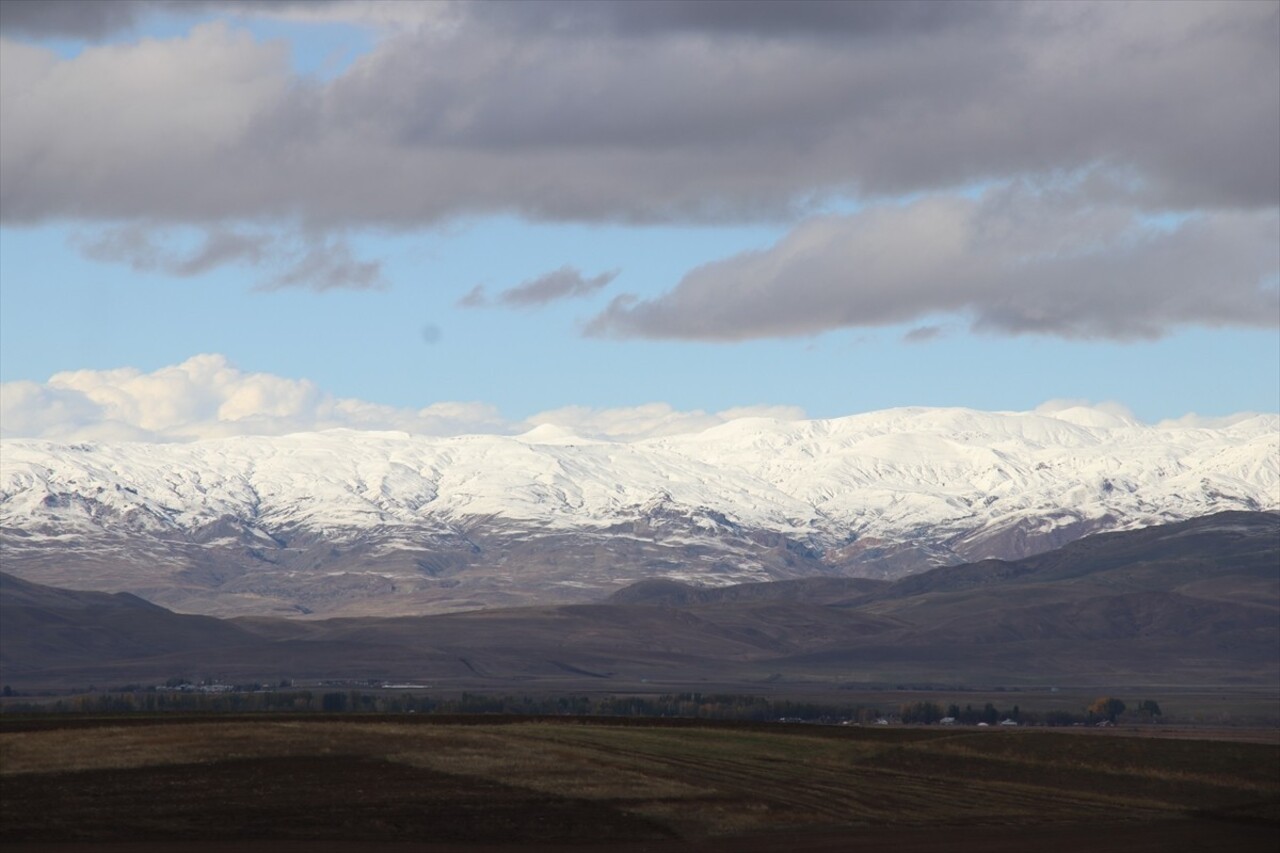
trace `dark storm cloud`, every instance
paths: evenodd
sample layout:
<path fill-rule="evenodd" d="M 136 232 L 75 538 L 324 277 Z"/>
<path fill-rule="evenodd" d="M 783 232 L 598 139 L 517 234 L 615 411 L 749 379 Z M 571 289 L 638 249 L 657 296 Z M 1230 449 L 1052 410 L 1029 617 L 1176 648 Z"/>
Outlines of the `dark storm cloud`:
<path fill-rule="evenodd" d="M 587 325 L 588 334 L 600 336 L 722 340 L 809 335 L 840 328 L 887 326 L 948 314 L 968 320 L 975 330 L 1008 334 L 1039 334 L 1081 339 L 1150 340 L 1186 324 L 1280 327 L 1278 235 L 1280 223 L 1275 211 L 1209 213 L 1175 223 L 1150 223 L 1139 210 L 1119 205 L 1095 205 L 1073 193 L 1011 187 L 993 189 L 977 201 L 961 196 L 928 198 L 905 206 L 873 207 L 854 215 L 821 217 L 803 223 L 772 247 L 707 264 L 688 273 L 675 289 L 650 301 L 623 294 Z M 931 334 L 928 327 L 910 334 L 914 341 Z"/>
<path fill-rule="evenodd" d="M 513 307 L 536 307 L 563 299 L 587 296 L 602 289 L 617 277 L 619 270 L 608 271 L 586 279 L 577 268 L 567 265 L 503 291 L 497 295 L 495 303 Z M 455 303 L 458 307 L 468 308 L 485 307 L 491 303 L 483 285 L 477 285 Z"/>

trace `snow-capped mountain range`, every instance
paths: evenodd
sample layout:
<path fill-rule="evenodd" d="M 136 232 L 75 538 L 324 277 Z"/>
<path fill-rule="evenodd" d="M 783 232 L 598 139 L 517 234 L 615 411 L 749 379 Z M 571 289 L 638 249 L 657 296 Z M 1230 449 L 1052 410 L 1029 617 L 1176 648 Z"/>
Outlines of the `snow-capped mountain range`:
<path fill-rule="evenodd" d="M 341 430 L 274 437 L 252 436 L 178 444 L 63 444 L 9 439 L 0 444 L 0 542 L 5 570 L 29 580 L 78 589 L 126 590 L 179 610 L 216 614 L 396 614 L 551 601 L 594 600 L 625 584 L 655 576 L 716 585 L 819 574 L 891 577 L 945 564 L 991 557 L 1014 558 L 1049 549 L 1092 532 L 1135 527 L 1233 509 L 1280 510 L 1280 416 L 1257 416 L 1219 428 L 1152 426 L 1084 407 L 1044 414 L 913 408 L 813 421 L 738 420 L 698 433 L 628 442 L 591 439 L 545 425 L 521 436 L 475 435 L 445 438 Z"/>

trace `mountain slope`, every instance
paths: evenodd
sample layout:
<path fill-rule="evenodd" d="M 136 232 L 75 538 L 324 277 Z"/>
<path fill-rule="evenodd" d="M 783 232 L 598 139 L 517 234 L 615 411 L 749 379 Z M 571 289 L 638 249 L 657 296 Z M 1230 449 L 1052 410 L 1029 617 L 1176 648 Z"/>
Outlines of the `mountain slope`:
<path fill-rule="evenodd" d="M 231 623 L 209 617 L 176 614 L 127 593 L 76 592 L 30 583 L 0 572 L 0 666 L 10 680 L 30 670 L 53 667 L 92 669 L 113 661 L 142 659 L 169 654 L 198 654 L 209 648 L 225 648 L 254 644 L 258 638 Z"/>
<path fill-rule="evenodd" d="M 1232 509 L 1280 508 L 1280 417 L 1256 417 L 1219 429 L 1143 425 L 1092 410 L 1033 413 L 986 413 L 960 409 L 902 409 L 823 421 L 739 420 L 696 434 L 627 443 L 599 441 L 541 429 L 523 436 L 428 437 L 345 431 L 161 445 L 64 445 L 11 439 L 0 446 L 0 542 L 7 570 L 30 580 L 83 589 L 126 590 L 179 610 L 215 614 L 404 614 L 591 599 L 643 578 L 667 578 L 714 586 L 820 575 L 885 578 L 988 557 L 1014 559 L 1050 549 L 1100 530 L 1125 529 Z"/>
<path fill-rule="evenodd" d="M 521 690 L 790 689 L 834 689 L 847 684 L 1175 686 L 1179 689 L 1280 689 L 1280 513 L 1227 513 L 1159 527 L 1091 537 L 1059 551 L 1012 563 L 987 562 L 948 568 L 896 582 L 817 578 L 709 590 L 647 581 L 605 603 L 501 609 L 387 619 L 349 618 L 304 621 L 257 617 L 225 621 L 175 614 L 129 597 L 53 590 L 0 576 L 0 669 L 6 682 L 21 685 L 143 682 L 210 674 L 246 681 L 274 681 L 282 677 L 413 680 L 445 689 Z"/>

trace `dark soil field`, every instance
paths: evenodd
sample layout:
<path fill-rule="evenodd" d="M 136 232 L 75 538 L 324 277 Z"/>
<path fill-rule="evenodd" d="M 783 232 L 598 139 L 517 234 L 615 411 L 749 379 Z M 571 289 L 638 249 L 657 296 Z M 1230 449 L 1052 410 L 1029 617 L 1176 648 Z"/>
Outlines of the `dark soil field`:
<path fill-rule="evenodd" d="M 894 851 L 1271 851 L 1280 849 L 1280 745 L 1267 743 L 1034 731 L 830 727 L 561 719 L 291 718 L 86 719 L 0 720 L 0 833 L 4 850 L 223 851 L 442 851 L 559 850 L 664 853 L 750 851 L 837 851 L 891 846 Z"/>

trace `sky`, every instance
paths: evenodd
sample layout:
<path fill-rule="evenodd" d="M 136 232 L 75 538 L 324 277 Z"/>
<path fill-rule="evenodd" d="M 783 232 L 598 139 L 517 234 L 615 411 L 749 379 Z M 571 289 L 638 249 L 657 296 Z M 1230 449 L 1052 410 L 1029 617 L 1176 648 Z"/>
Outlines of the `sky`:
<path fill-rule="evenodd" d="M 1151 422 L 1211 423 L 1238 413 L 1280 411 L 1280 2 L 869 2 L 711 3 L 122 0 L 0 1 L 0 435 L 64 440 L 178 440 L 341 427 L 441 434 L 522 432 L 540 423 L 624 439 L 704 428 L 734 417 L 826 418 L 907 405 L 1025 411 L 1082 401 Z"/>

